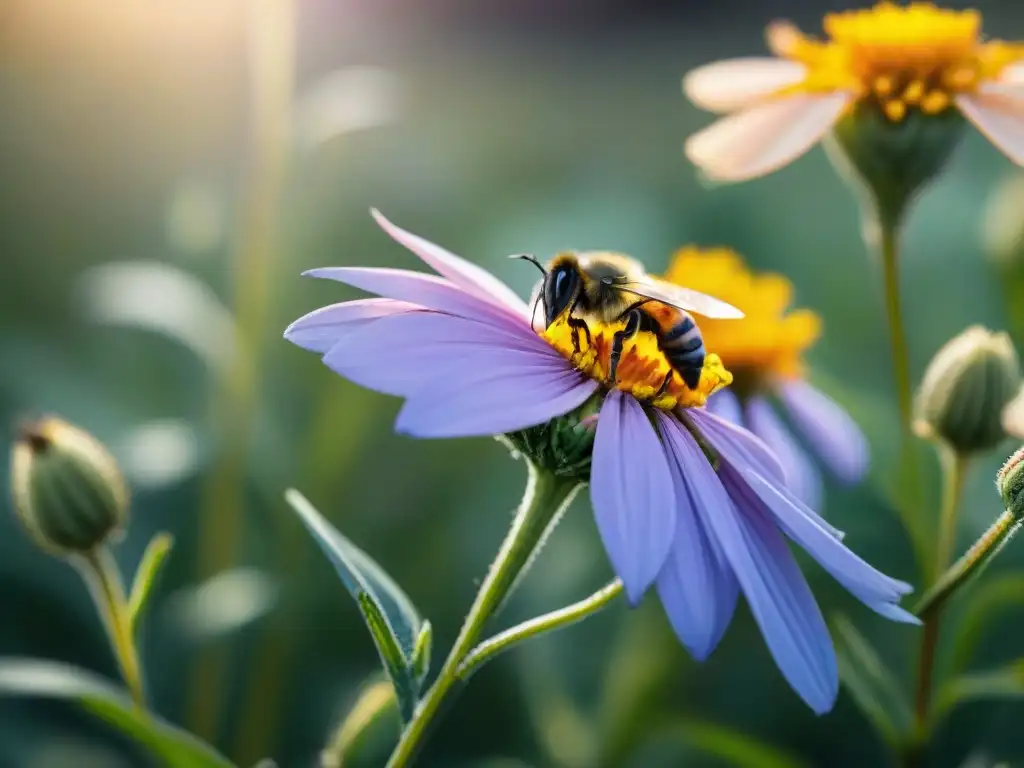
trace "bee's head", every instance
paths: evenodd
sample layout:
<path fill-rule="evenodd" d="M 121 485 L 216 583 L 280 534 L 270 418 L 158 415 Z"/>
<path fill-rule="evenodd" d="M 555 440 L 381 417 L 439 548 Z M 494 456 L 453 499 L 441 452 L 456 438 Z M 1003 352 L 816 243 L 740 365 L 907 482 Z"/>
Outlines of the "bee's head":
<path fill-rule="evenodd" d="M 535 291 L 534 314 L 535 317 L 537 303 L 542 303 L 544 308 L 544 326 L 549 327 L 577 298 L 583 287 L 583 276 L 574 253 L 564 253 L 555 257 L 546 268 L 533 256 L 528 254 L 517 254 L 510 257 L 530 261 L 542 272 L 543 278 L 539 286 Z"/>

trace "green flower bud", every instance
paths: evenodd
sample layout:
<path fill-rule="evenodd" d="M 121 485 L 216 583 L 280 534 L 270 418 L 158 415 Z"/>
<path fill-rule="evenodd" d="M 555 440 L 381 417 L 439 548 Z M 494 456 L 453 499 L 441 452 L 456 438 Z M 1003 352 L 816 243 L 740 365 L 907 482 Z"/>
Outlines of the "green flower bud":
<path fill-rule="evenodd" d="M 996 484 L 1003 501 L 1004 509 L 1010 512 L 1016 520 L 1024 519 L 1024 466 L 1024 448 L 1020 448 L 1008 459 L 997 473 Z"/>
<path fill-rule="evenodd" d="M 898 222 L 916 193 L 941 172 L 964 132 L 965 122 L 958 110 L 950 109 L 935 115 L 928 115 L 916 110 L 909 111 L 905 117 L 897 122 L 890 120 L 874 105 L 862 102 L 835 126 L 832 136 L 833 143 L 841 152 L 831 154 L 842 170 L 851 170 L 872 195 L 884 224 L 891 225 Z"/>
<path fill-rule="evenodd" d="M 542 425 L 498 437 L 515 452 L 523 455 L 540 468 L 561 477 L 571 478 L 583 483 L 589 482 L 591 459 L 597 416 L 603 399 L 602 395 L 595 395 L 574 411 Z"/>
<path fill-rule="evenodd" d="M 86 553 L 93 550 L 121 530 L 127 515 L 127 489 L 117 464 L 101 443 L 87 433 L 56 418 L 46 418 L 24 426 L 12 450 L 11 481 L 16 513 L 35 542 L 44 550 L 56 554 Z"/>
<path fill-rule="evenodd" d="M 1021 377 L 1018 359 L 1010 338 L 1004 333 L 993 333 L 979 326 L 973 326 L 946 343 L 936 354 L 927 369 L 917 394 L 915 421 L 915 430 L 922 438 L 942 441 L 958 453 L 965 455 L 994 448 L 1006 435 L 1003 423 L 1003 411 L 1021 387 Z"/>

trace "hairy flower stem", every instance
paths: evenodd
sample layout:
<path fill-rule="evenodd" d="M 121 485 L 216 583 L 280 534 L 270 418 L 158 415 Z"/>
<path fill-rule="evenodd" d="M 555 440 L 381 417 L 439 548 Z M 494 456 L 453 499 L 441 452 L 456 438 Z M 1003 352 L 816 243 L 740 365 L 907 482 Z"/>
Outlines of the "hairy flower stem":
<path fill-rule="evenodd" d="M 506 650 L 529 638 L 571 625 L 604 608 L 625 591 L 621 580 L 616 579 L 586 598 L 563 608 L 534 618 L 500 633 L 481 643 L 466 656 L 459 666 L 457 672 L 459 679 L 466 680 L 478 668 Z"/>
<path fill-rule="evenodd" d="M 133 634 L 133 623 L 120 572 L 109 550 L 103 545 L 82 557 L 78 564 L 104 622 L 110 642 L 123 677 L 134 703 L 140 710 L 145 709 L 145 701 L 141 669 Z"/>
<path fill-rule="evenodd" d="M 938 582 L 948 566 L 956 531 L 957 512 L 969 462 L 968 457 L 942 446 L 941 450 L 944 484 L 933 581 Z M 918 738 L 923 742 L 929 718 L 935 657 L 938 642 L 942 610 L 938 607 L 925 615 L 918 662 L 917 685 L 915 700 L 915 716 Z"/>
<path fill-rule="evenodd" d="M 556 476 L 529 463 L 529 477 L 525 494 L 508 533 L 471 607 L 460 632 L 434 683 L 417 706 L 412 718 L 405 728 L 387 764 L 387 768 L 401 768 L 410 764 L 423 744 L 426 735 L 446 698 L 460 682 L 459 667 L 477 643 L 488 621 L 504 601 L 524 567 L 528 564 L 552 521 L 558 518 L 571 501 L 579 485 L 576 481 Z"/>

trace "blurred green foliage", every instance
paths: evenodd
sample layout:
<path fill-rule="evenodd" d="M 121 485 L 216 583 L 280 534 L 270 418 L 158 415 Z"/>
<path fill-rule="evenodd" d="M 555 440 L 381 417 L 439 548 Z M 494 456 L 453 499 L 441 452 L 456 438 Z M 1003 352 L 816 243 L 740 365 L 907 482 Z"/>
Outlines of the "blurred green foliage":
<path fill-rule="evenodd" d="M 827 331 L 811 358 L 814 379 L 849 409 L 870 437 L 876 471 L 856 490 L 829 489 L 826 512 L 855 550 L 888 574 L 918 581 L 884 470 L 893 464 L 898 440 L 877 264 L 864 255 L 855 200 L 818 150 L 778 174 L 740 186 L 706 188 L 681 157 L 681 138 L 707 121 L 678 92 L 681 72 L 708 59 L 759 51 L 765 12 L 753 3 L 739 22 L 733 15 L 570 35 L 470 31 L 430 23 L 409 6 L 374 15 L 368 7 L 309 2 L 299 4 L 295 78 L 300 97 L 328 72 L 354 65 L 382 66 L 395 77 L 382 125 L 283 149 L 278 232 L 262 260 L 249 264 L 238 227 L 253 176 L 242 4 L 190 2 L 111 8 L 43 0 L 10 4 L 0 36 L 1 148 L 5 182 L 0 192 L 0 419 L 53 411 L 90 430 L 114 449 L 134 485 L 132 525 L 118 555 L 130 574 L 155 531 L 170 530 L 177 544 L 155 589 L 142 643 L 153 705 L 167 720 L 197 731 L 242 766 L 271 755 L 282 768 L 314 765 L 330 733 L 379 665 L 375 648 L 332 569 L 281 498 L 285 487 L 298 486 L 349 538 L 383 564 L 434 626 L 436 651 L 448 648 L 520 494 L 525 472 L 496 442 L 472 439 L 424 444 L 391 434 L 397 400 L 359 390 L 280 338 L 287 323 L 312 308 L 356 295 L 344 288 L 300 279 L 302 269 L 330 265 L 419 266 L 374 226 L 366 211 L 376 205 L 394 221 L 482 264 L 525 295 L 535 273 L 505 255 L 570 247 L 623 249 L 658 271 L 681 243 L 731 245 L 755 266 L 791 276 L 801 304 L 821 311 Z M 695 665 L 674 638 L 655 600 L 631 611 L 618 604 L 591 620 L 511 652 L 478 674 L 432 737 L 424 765 L 599 767 L 881 765 L 883 743 L 845 691 L 831 715 L 816 719 L 781 680 L 745 608 L 710 661 Z M 985 254 L 983 228 L 990 192 L 1012 171 L 998 153 L 972 132 L 942 180 L 921 199 L 907 232 L 902 275 L 914 380 L 943 341 L 973 322 L 1008 331 L 1020 345 L 1024 252 L 996 265 Z M 85 592 L 72 570 L 37 553 L 9 515 L 0 520 L 0 655 L 62 659 L 116 680 L 116 669 Z M 0 766 L 146 766 L 135 747 L 60 703 L 0 699 Z M 986 575 L 992 590 L 952 605 L 939 667 L 960 672 L 1000 669 L 1024 654 L 1023 549 L 1012 545 Z M 610 576 L 585 500 L 576 502 L 505 613 L 509 623 L 558 607 L 589 593 Z M 952 712 L 933 749 L 935 765 L 954 766 L 971 759 L 1024 760 L 1018 702 L 983 700 Z M 916 631 L 872 616 L 816 569 L 807 570 L 826 612 L 843 612 L 909 691 Z M 964 501 L 958 551 L 1002 512 L 990 482 L 1009 445 L 973 466 Z M 1024 37 L 1024 19 L 1013 3 L 988 2 L 986 28 L 1004 38 Z M 242 370 L 251 400 L 232 410 L 223 383 L 233 365 Z M 230 309 L 256 282 L 259 304 L 239 329 Z M 379 765 L 389 746 L 384 732 L 362 752 L 360 765 Z M 201 550 L 225 572 L 202 572 Z M 196 674 L 201 656 L 216 674 Z"/>

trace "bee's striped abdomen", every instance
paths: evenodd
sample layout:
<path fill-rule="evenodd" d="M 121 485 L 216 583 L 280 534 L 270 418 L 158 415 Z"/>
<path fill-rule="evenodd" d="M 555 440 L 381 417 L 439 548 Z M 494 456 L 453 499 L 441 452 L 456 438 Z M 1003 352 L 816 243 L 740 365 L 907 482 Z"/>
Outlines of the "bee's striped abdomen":
<path fill-rule="evenodd" d="M 692 317 L 687 313 L 680 311 L 676 318 L 677 322 L 673 326 L 662 331 L 659 335 L 660 346 L 666 357 L 675 369 L 679 372 L 687 386 L 693 389 L 698 386 L 706 355 L 706 350 L 701 333 Z"/>

